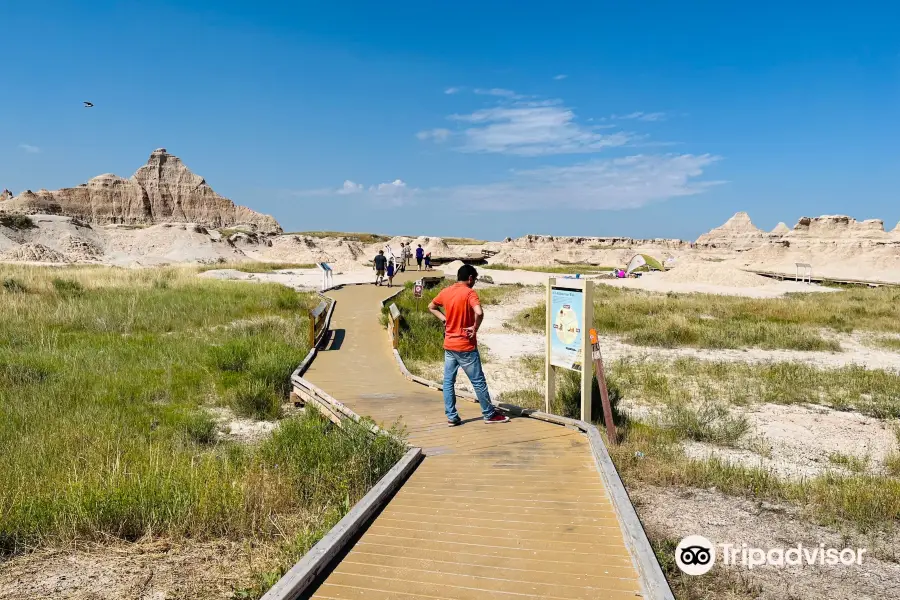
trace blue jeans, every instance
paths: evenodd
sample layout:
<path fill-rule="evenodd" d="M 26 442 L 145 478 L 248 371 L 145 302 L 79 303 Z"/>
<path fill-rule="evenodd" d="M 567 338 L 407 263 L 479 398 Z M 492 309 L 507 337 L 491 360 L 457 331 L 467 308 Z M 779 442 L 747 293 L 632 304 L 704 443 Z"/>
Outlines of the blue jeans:
<path fill-rule="evenodd" d="M 443 394 L 445 405 L 445 412 L 448 420 L 455 420 L 460 418 L 456 408 L 455 384 L 458 368 L 462 368 L 471 382 L 481 407 L 484 419 L 488 419 L 494 415 L 494 406 L 492 405 L 478 350 L 464 352 L 445 350 L 445 356 L 443 390 Z"/>

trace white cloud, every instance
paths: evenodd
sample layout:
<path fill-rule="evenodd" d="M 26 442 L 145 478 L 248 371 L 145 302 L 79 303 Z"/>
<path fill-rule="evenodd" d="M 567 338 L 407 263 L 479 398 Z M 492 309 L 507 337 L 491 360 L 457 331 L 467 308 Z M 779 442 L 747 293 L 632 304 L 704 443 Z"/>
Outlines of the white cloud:
<path fill-rule="evenodd" d="M 612 116 L 615 118 L 626 120 L 637 120 L 651 122 L 660 121 L 665 118 L 665 113 L 661 112 L 657 112 L 647 113 L 639 111 L 622 116 Z"/>
<path fill-rule="evenodd" d="M 421 140 L 425 140 L 432 139 L 438 143 L 446 141 L 450 136 L 452 132 L 448 129 L 442 128 L 436 128 L 436 129 L 421 131 L 416 134 L 416 137 Z"/>
<path fill-rule="evenodd" d="M 474 90 L 474 94 L 483 95 L 487 95 L 508 98 L 517 98 L 522 97 L 513 91 L 501 88 L 497 88 L 485 89 L 478 88 Z"/>
<path fill-rule="evenodd" d="M 365 187 L 361 184 L 355 183 L 350 180 L 345 180 L 341 188 L 336 191 L 336 193 L 344 195 L 348 194 L 352 194 L 361 192 Z"/>
<path fill-rule="evenodd" d="M 474 125 L 463 131 L 465 142 L 461 150 L 471 152 L 500 153 L 529 156 L 593 152 L 610 147 L 623 146 L 632 139 L 632 135 L 622 132 L 601 134 L 595 128 L 579 125 L 575 120 L 575 112 L 556 101 L 520 102 L 476 111 L 470 114 L 450 116 L 452 120 Z"/>
<path fill-rule="evenodd" d="M 446 89 L 445 89 L 444 93 L 448 95 L 456 94 L 460 92 L 462 88 L 456 87 L 450 87 Z"/>
<path fill-rule="evenodd" d="M 464 185 L 448 188 L 429 190 L 425 195 L 430 203 L 435 201 L 473 209 L 508 211 L 561 209 L 600 210 L 631 209 L 672 198 L 697 194 L 720 182 L 696 180 L 706 168 L 720 158 L 709 155 L 669 154 L 665 155 L 636 155 L 622 158 L 595 160 L 569 166 L 549 167 L 513 172 L 511 177 L 505 181 L 481 185 Z"/>
<path fill-rule="evenodd" d="M 559 74 L 553 77 L 554 80 L 563 80 L 567 78 L 569 76 L 565 74 Z"/>
<path fill-rule="evenodd" d="M 41 151 L 39 147 L 27 144 L 21 144 L 20 143 L 19 148 L 23 150 L 27 153 L 38 153 Z"/>
<path fill-rule="evenodd" d="M 673 198 L 698 194 L 722 182 L 698 180 L 706 168 L 720 159 L 713 155 L 666 154 L 662 155 L 640 155 L 611 159 L 597 159 L 568 166 L 553 166 L 512 172 L 507 179 L 491 183 L 462 185 L 424 189 L 411 187 L 401 179 L 370 186 L 358 194 L 363 201 L 383 207 L 398 207 L 414 204 L 421 199 L 435 206 L 450 206 L 479 211 L 556 210 L 609 210 L 632 209 Z M 313 190 L 295 193 L 298 196 L 325 196 L 340 192 Z"/>

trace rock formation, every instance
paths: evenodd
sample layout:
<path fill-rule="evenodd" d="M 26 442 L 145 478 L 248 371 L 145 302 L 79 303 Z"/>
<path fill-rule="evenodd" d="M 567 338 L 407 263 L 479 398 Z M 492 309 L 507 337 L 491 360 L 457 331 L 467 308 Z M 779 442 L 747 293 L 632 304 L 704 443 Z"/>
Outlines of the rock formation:
<path fill-rule="evenodd" d="M 6 201 L 7 200 L 13 197 L 12 193 L 7 189 L 4 189 L 0 194 L 0 202 Z"/>
<path fill-rule="evenodd" d="M 800 217 L 791 234 L 820 238 L 866 238 L 873 237 L 877 238 L 885 236 L 884 223 L 879 219 L 871 219 L 860 221 L 845 215 L 825 215 L 818 217 Z"/>
<path fill-rule="evenodd" d="M 779 236 L 787 234 L 791 231 L 789 227 L 783 222 L 779 222 L 776 226 L 770 233 L 774 235 L 779 235 Z"/>
<path fill-rule="evenodd" d="M 696 241 L 697 246 L 714 248 L 727 247 L 733 247 L 737 245 L 754 245 L 754 242 L 768 238 L 769 234 L 755 226 L 746 212 L 738 212 L 721 226 L 713 229 L 707 233 L 700 236 Z"/>
<path fill-rule="evenodd" d="M 7 198 L 0 207 L 3 211 L 27 214 L 56 214 L 69 216 L 100 224 L 116 223 L 146 225 L 168 222 L 182 222 L 195 223 L 212 228 L 243 226 L 262 233 L 281 233 L 281 228 L 274 218 L 253 211 L 217 194 L 203 178 L 191 172 L 178 157 L 168 154 L 165 149 L 157 149 L 151 155 L 149 161 L 127 180 L 112 174 L 100 175 L 74 188 L 64 188 L 57 191 L 39 190 L 36 194 L 28 190 L 18 196 Z"/>

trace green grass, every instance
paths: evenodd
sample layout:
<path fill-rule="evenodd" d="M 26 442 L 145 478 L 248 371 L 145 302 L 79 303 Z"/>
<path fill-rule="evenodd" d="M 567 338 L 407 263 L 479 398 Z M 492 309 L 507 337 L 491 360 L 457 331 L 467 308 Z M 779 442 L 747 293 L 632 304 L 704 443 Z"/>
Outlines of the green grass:
<path fill-rule="evenodd" d="M 268 262 L 243 261 L 239 262 L 227 262 L 209 265 L 205 265 L 199 268 L 200 272 L 213 270 L 230 269 L 248 273 L 268 273 L 280 270 L 293 269 L 311 269 L 316 267 L 316 264 L 300 263 L 286 263 Z"/>
<path fill-rule="evenodd" d="M 890 371 L 870 369 L 855 365 L 834 369 L 821 369 L 801 363 L 783 362 L 754 364 L 724 361 L 706 361 L 690 358 L 680 358 L 673 361 L 659 361 L 635 359 L 623 359 L 611 364 L 610 383 L 628 391 L 631 398 L 644 403 L 673 405 L 686 403 L 697 405 L 707 402 L 722 402 L 732 405 L 748 405 L 752 403 L 800 404 L 821 404 L 840 410 L 852 410 L 881 419 L 900 418 L 900 375 Z"/>
<path fill-rule="evenodd" d="M 284 235 L 299 235 L 322 238 L 328 238 L 341 237 L 351 241 L 355 241 L 367 244 L 390 241 L 391 237 L 386 235 L 370 233 L 348 232 L 326 231 L 304 231 L 287 233 Z"/>
<path fill-rule="evenodd" d="M 443 347 L 444 334 L 443 324 L 426 309 L 428 305 L 440 291 L 452 283 L 445 280 L 439 286 L 423 290 L 423 297 L 418 300 L 418 305 L 413 293 L 413 282 L 407 282 L 402 293 L 391 301 L 382 309 L 381 324 L 387 328 L 390 303 L 395 303 L 401 312 L 401 331 L 398 350 L 405 361 L 416 362 L 442 362 L 444 354 Z M 482 306 L 498 305 L 502 300 L 521 289 L 519 286 L 504 286 L 479 288 L 477 284 L 475 289 L 479 296 Z M 487 355 L 483 352 L 481 360 L 487 360 Z"/>
<path fill-rule="evenodd" d="M 865 473 L 868 469 L 869 462 L 867 458 L 865 459 L 859 457 L 838 452 L 834 452 L 828 455 L 828 462 L 854 473 Z"/>
<path fill-rule="evenodd" d="M 276 418 L 287 398 L 289 374 L 307 353 L 307 321 L 303 309 L 317 300 L 273 284 L 250 285 L 197 278 L 194 269 L 61 269 L 0 265 L 0 280 L 15 279 L 26 291 L 13 293 L 0 287 L 0 449 L 0 555 L 76 540 L 137 539 L 146 535 L 247 540 L 286 546 L 283 563 L 259 565 L 260 570 L 282 569 L 347 510 L 403 454 L 403 446 L 384 437 L 375 440 L 361 428 L 338 429 L 315 414 L 282 421 L 271 437 L 249 447 L 225 440 L 206 407 L 223 406 L 255 418 Z"/>
<path fill-rule="evenodd" d="M 841 348 L 837 341 L 823 337 L 822 330 L 844 333 L 860 330 L 887 332 L 900 332 L 900 290 L 889 288 L 865 289 L 861 288 L 826 294 L 792 294 L 784 298 L 758 299 L 700 294 L 659 294 L 600 285 L 595 288 L 594 325 L 601 333 L 621 335 L 626 343 L 644 346 L 669 347 L 792 349 L 797 350 L 837 351 Z M 532 332 L 542 332 L 545 325 L 545 309 L 542 303 L 537 306 L 523 311 L 513 319 L 509 326 L 514 329 Z"/>
<path fill-rule="evenodd" d="M 896 337 L 879 337 L 874 340 L 875 345 L 889 350 L 896 351 L 900 352 L 900 338 Z"/>
<path fill-rule="evenodd" d="M 32 218 L 26 215 L 2 215 L 0 218 L 0 225 L 15 230 L 23 230 L 35 228 L 36 226 Z"/>

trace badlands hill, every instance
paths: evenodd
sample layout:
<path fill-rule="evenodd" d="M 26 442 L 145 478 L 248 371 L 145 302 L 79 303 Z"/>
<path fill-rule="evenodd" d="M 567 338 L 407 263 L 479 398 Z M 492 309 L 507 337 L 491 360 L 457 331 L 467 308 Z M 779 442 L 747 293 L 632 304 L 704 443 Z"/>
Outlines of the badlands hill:
<path fill-rule="evenodd" d="M 264 233 L 281 233 L 281 228 L 274 218 L 235 204 L 230 200 L 217 194 L 202 177 L 191 172 L 181 160 L 164 149 L 157 149 L 151 154 L 147 164 L 139 168 L 131 178 L 127 179 L 111 174 L 100 175 L 74 188 L 64 188 L 56 191 L 40 190 L 36 193 L 28 190 L 14 197 L 6 189 L 0 196 L 0 212 L 5 213 L 58 215 L 72 217 L 86 223 L 105 224 L 148 225 L 173 222 L 192 223 L 211 228 L 217 228 L 241 226 Z"/>

